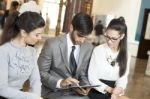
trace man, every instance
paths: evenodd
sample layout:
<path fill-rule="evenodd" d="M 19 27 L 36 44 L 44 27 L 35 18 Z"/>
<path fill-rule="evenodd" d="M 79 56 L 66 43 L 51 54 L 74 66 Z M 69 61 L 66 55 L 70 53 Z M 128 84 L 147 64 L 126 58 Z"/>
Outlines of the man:
<path fill-rule="evenodd" d="M 95 46 L 96 46 L 100 44 L 102 44 L 106 42 L 106 38 L 104 37 L 103 32 L 105 27 L 103 25 L 101 20 L 99 20 L 97 24 L 96 24 L 94 28 L 95 32 L 95 34 L 93 38 L 92 39 L 93 42 L 91 43 Z"/>
<path fill-rule="evenodd" d="M 101 21 L 100 19 L 94 28 L 94 29 L 96 33 L 94 34 L 98 36 L 99 35 L 103 35 L 103 31 L 104 27 Z"/>
<path fill-rule="evenodd" d="M 86 36 L 90 34 L 93 28 L 93 24 L 92 20 L 90 16 L 82 12 L 75 15 L 72 21 L 72 28 L 70 32 L 70 33 L 54 38 L 50 39 L 47 40 L 43 48 L 38 60 L 39 69 L 40 71 L 42 83 L 42 96 L 46 99 L 88 99 L 87 94 L 89 90 L 89 88 L 75 88 L 64 90 L 59 90 L 59 88 L 64 88 L 68 86 L 77 85 L 89 85 L 89 82 L 87 78 L 87 71 L 93 47 L 92 45 L 86 42 L 84 42 L 86 38 Z"/>

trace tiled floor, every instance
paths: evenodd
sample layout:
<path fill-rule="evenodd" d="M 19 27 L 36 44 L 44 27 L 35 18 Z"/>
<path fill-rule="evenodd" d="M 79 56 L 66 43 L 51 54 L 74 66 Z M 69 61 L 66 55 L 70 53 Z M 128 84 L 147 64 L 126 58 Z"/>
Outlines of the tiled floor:
<path fill-rule="evenodd" d="M 134 57 L 131 58 L 130 68 L 129 81 L 126 92 L 126 96 L 127 96 L 131 99 L 150 99 L 150 76 L 146 76 L 145 73 L 146 66 L 147 64 L 147 60 L 142 59 L 138 59 Z M 36 46 L 35 46 L 37 50 L 38 54 L 39 54 L 43 45 L 43 42 L 38 43 Z"/>

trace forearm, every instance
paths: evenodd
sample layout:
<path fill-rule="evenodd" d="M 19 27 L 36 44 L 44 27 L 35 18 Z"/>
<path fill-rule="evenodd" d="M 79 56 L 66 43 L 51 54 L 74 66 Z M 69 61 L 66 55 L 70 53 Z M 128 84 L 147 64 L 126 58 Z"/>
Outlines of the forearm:
<path fill-rule="evenodd" d="M 27 92 L 23 92 L 17 89 L 11 88 L 13 87 L 4 87 L 0 89 L 0 96 L 2 96 L 9 99 L 38 99 L 39 97 L 39 96 L 33 93 Z M 8 95 L 8 93 L 9 93 L 9 94 Z"/>
<path fill-rule="evenodd" d="M 81 75 L 79 79 L 80 83 L 80 85 L 89 85 L 90 83 L 88 79 L 87 75 Z"/>
<path fill-rule="evenodd" d="M 43 85 L 51 89 L 55 90 L 56 88 L 57 83 L 60 79 L 60 78 L 53 76 L 46 72 L 42 72 L 41 70 L 41 80 Z"/>
<path fill-rule="evenodd" d="M 36 94 L 39 96 L 41 96 L 41 83 L 40 78 L 39 80 L 35 80 L 35 82 L 34 83 L 30 83 L 30 87 L 31 86 L 30 88 L 32 88 L 28 91 Z"/>

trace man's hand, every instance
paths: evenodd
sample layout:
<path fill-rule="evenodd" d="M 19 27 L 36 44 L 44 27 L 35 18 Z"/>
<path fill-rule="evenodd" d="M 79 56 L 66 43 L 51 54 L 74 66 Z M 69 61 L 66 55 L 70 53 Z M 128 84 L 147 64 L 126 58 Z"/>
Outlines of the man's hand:
<path fill-rule="evenodd" d="M 83 95 L 87 95 L 87 91 L 85 89 L 81 88 L 74 88 L 75 91 L 79 94 Z"/>
<path fill-rule="evenodd" d="M 80 88 L 74 88 L 75 91 L 79 94 L 84 95 L 88 95 L 89 92 L 91 88 L 82 88 L 78 87 Z"/>
<path fill-rule="evenodd" d="M 88 94 L 91 89 L 92 88 L 83 88 L 85 89 L 87 94 Z"/>
<path fill-rule="evenodd" d="M 67 78 L 62 80 L 60 84 L 61 87 L 64 87 L 74 84 L 78 85 L 79 83 L 79 81 L 78 80 L 71 77 L 69 77 Z"/>

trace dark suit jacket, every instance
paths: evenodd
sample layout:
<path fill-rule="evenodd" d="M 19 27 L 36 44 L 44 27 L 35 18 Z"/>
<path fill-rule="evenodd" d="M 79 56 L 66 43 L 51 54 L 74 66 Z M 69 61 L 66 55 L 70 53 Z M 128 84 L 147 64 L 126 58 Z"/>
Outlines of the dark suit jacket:
<path fill-rule="evenodd" d="M 69 66 L 69 64 L 67 60 L 68 55 L 66 54 L 68 53 L 67 48 L 67 41 L 66 34 L 58 37 L 49 39 L 46 41 L 44 46 L 39 57 L 38 62 L 40 72 L 42 83 L 42 94 L 45 95 L 54 91 L 56 92 L 56 85 L 58 80 L 67 78 L 72 76 L 71 73 Z M 90 44 L 86 42 L 84 42 L 80 47 L 79 62 L 78 64 L 76 73 L 75 78 L 79 80 L 81 85 L 89 84 L 89 82 L 87 76 L 87 71 L 91 55 L 93 48 L 94 47 Z"/>

